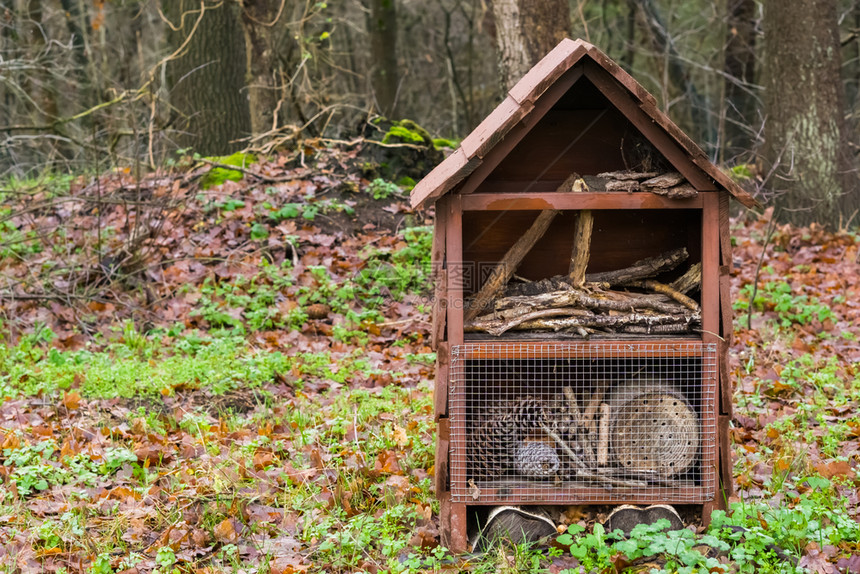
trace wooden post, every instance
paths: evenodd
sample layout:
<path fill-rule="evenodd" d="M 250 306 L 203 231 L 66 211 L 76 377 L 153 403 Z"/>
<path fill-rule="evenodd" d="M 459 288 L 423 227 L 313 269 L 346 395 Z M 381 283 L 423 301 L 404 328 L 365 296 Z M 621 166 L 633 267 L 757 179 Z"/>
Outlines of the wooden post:
<path fill-rule="evenodd" d="M 463 260 L 463 238 L 461 196 L 455 193 L 449 196 L 447 203 L 446 241 L 448 281 L 447 308 L 447 328 L 449 351 L 464 342 L 464 314 L 466 281 L 474 278 L 473 270 L 467 269 Z M 467 518 L 467 508 L 465 503 L 450 501 L 450 492 L 447 496 L 448 503 L 442 506 L 442 525 L 448 525 L 449 538 L 448 547 L 452 552 L 461 553 L 468 551 Z M 454 449 L 465 449 L 466 439 L 462 424 L 452 429 L 449 446 L 448 469 L 451 483 L 464 484 L 466 480 L 464 464 L 465 458 L 464 453 L 459 453 Z M 459 402 L 454 406 L 448 405 L 449 417 L 454 420 L 463 420 L 465 416 L 465 403 Z"/>
<path fill-rule="evenodd" d="M 704 199 L 702 216 L 702 340 L 704 344 L 715 344 L 719 350 L 720 338 L 720 304 L 719 281 L 720 249 L 719 193 L 703 193 Z M 714 481 L 708 486 L 714 489 L 714 499 L 703 505 L 702 514 L 703 523 L 708 523 L 713 510 L 720 507 L 722 498 L 720 475 L 720 463 L 718 437 L 712 437 L 702 443 L 703 464 L 713 469 Z M 719 365 L 714 372 L 705 374 L 702 381 L 703 388 L 712 387 L 713 406 L 706 412 L 702 411 L 702 425 L 706 428 L 717 429 L 720 399 L 719 390 Z"/>

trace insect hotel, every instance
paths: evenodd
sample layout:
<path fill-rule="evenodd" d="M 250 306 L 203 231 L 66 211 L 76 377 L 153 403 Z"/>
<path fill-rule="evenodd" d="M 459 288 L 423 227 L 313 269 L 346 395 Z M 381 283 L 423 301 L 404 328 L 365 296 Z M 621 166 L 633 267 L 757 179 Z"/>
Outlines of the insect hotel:
<path fill-rule="evenodd" d="M 729 204 L 731 196 L 750 208 L 757 202 L 711 163 L 702 150 L 659 110 L 653 96 L 604 54 L 586 42 L 564 40 L 515 85 L 501 104 L 452 153 L 415 187 L 410 198 L 414 208 L 435 206 L 433 342 L 438 353 L 434 403 L 438 427 L 435 475 L 445 544 L 458 552 L 467 548 L 467 531 L 480 507 L 504 505 L 565 505 L 670 504 L 701 512 L 704 520 L 723 502 L 732 482 L 728 430 L 731 413 L 731 392 L 726 353 L 731 334 Z"/>

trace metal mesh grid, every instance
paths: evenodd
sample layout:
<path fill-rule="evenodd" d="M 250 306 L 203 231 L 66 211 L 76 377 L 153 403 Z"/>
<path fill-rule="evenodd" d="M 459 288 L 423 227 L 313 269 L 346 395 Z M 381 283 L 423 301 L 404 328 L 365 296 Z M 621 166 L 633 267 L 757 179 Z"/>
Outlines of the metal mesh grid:
<path fill-rule="evenodd" d="M 716 345 L 698 342 L 668 343 L 587 343 L 472 343 L 452 347 L 449 379 L 450 449 L 450 484 L 452 501 L 476 503 L 587 503 L 640 502 L 702 503 L 713 499 L 716 488 Z"/>

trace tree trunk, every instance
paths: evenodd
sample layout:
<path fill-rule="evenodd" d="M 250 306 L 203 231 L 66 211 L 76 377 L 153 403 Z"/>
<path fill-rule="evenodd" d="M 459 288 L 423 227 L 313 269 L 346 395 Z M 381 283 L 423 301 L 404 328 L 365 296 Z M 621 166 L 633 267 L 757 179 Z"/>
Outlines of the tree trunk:
<path fill-rule="evenodd" d="M 689 102 L 689 108 L 693 139 L 704 146 L 715 143 L 716 133 L 708 111 L 709 107 L 705 100 L 696 87 L 675 46 L 674 42 L 654 0 L 633 0 L 637 5 L 650 35 L 657 57 L 664 56 L 669 80 Z"/>
<path fill-rule="evenodd" d="M 180 147 L 190 147 L 202 155 L 218 155 L 230 153 L 241 147 L 235 140 L 250 135 L 251 125 L 248 100 L 244 91 L 246 70 L 244 54 L 245 50 L 241 29 L 232 2 L 207 3 L 201 18 L 201 2 L 194 0 L 162 0 L 163 9 L 178 31 L 168 31 L 168 39 L 172 49 L 176 49 L 188 38 L 199 19 L 197 27 L 183 52 L 168 65 L 168 73 L 171 103 L 182 120 L 176 126 L 183 132 L 178 139 Z"/>
<path fill-rule="evenodd" d="M 844 121 L 844 94 L 840 74 L 840 49 L 837 22 L 836 0 L 766 0 L 764 4 L 764 58 L 766 77 L 765 109 L 766 113 L 764 161 L 766 173 L 771 174 L 768 183 L 775 193 L 777 204 L 782 206 L 782 218 L 798 224 L 817 222 L 833 227 L 845 222 L 860 208 L 860 189 L 848 178 L 853 174 Z"/>
<path fill-rule="evenodd" d="M 536 63 L 570 33 L 570 10 L 567 0 L 493 0 L 493 12 L 500 73 L 503 89 L 507 92 Z"/>
<path fill-rule="evenodd" d="M 283 16 L 280 0 L 242 0 L 242 24 L 245 40 L 248 97 L 252 130 L 255 135 L 265 133 L 276 128 L 275 113 L 280 97 L 276 80 L 277 66 L 276 57 L 278 52 L 275 26 Z"/>
<path fill-rule="evenodd" d="M 394 117 L 399 80 L 397 62 L 397 24 L 395 0 L 371 0 L 368 26 L 371 42 L 371 56 L 373 65 L 372 76 L 372 88 L 379 111 L 384 115 Z"/>
<path fill-rule="evenodd" d="M 731 157 L 752 149 L 755 142 L 755 134 L 758 130 L 755 125 L 756 99 L 751 91 L 755 76 L 756 19 L 757 5 L 756 0 L 727 0 L 727 33 L 724 62 L 724 70 L 728 77 L 724 80 L 725 90 L 724 142 L 723 147 Z"/>

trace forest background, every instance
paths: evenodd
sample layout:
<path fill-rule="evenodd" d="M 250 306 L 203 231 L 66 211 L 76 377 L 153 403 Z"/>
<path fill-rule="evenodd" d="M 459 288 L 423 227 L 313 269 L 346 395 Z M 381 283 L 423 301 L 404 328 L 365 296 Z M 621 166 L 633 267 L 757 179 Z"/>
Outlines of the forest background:
<path fill-rule="evenodd" d="M 794 0 L 789 2 L 634 0 L 571 1 L 481 0 L 342 0 L 331 3 L 289 0 L 164 0 L 17 0 L 4 2 L 0 51 L 3 60 L 0 165 L 4 173 L 21 178 L 48 168 L 75 171 L 134 165 L 151 169 L 164 163 L 179 148 L 205 155 L 227 155 L 243 147 L 266 151 L 314 136 L 341 140 L 367 134 L 376 115 L 415 121 L 433 135 L 455 140 L 464 136 L 500 101 L 503 90 L 564 36 L 581 37 L 606 52 L 656 96 L 663 109 L 718 162 L 738 169 L 765 199 L 777 199 L 787 208 L 780 216 L 799 222 L 845 223 L 860 205 L 857 172 L 857 122 L 860 87 L 860 9 L 856 0 Z"/>
<path fill-rule="evenodd" d="M 0 0 L 0 480 L 0 573 L 409 572 L 450 569 L 514 572 L 662 568 L 667 571 L 843 572 L 860 570 L 860 500 L 856 467 L 860 453 L 860 257 L 857 125 L 860 84 L 860 0 L 726 0 L 714 3 L 685 0 L 343 0 L 329 3 L 291 0 Z M 484 555 L 451 556 L 442 545 L 434 487 L 433 351 L 429 345 L 431 211 L 411 211 L 407 191 L 501 101 L 504 90 L 564 36 L 588 39 L 648 88 L 669 116 L 768 209 L 734 213 L 732 295 L 736 316 L 730 368 L 735 387 L 732 431 L 735 484 L 730 513 L 672 535 L 647 532 L 630 542 L 603 538 L 591 513 L 573 509 L 564 519 L 581 537 L 552 547 L 503 547 Z"/>

